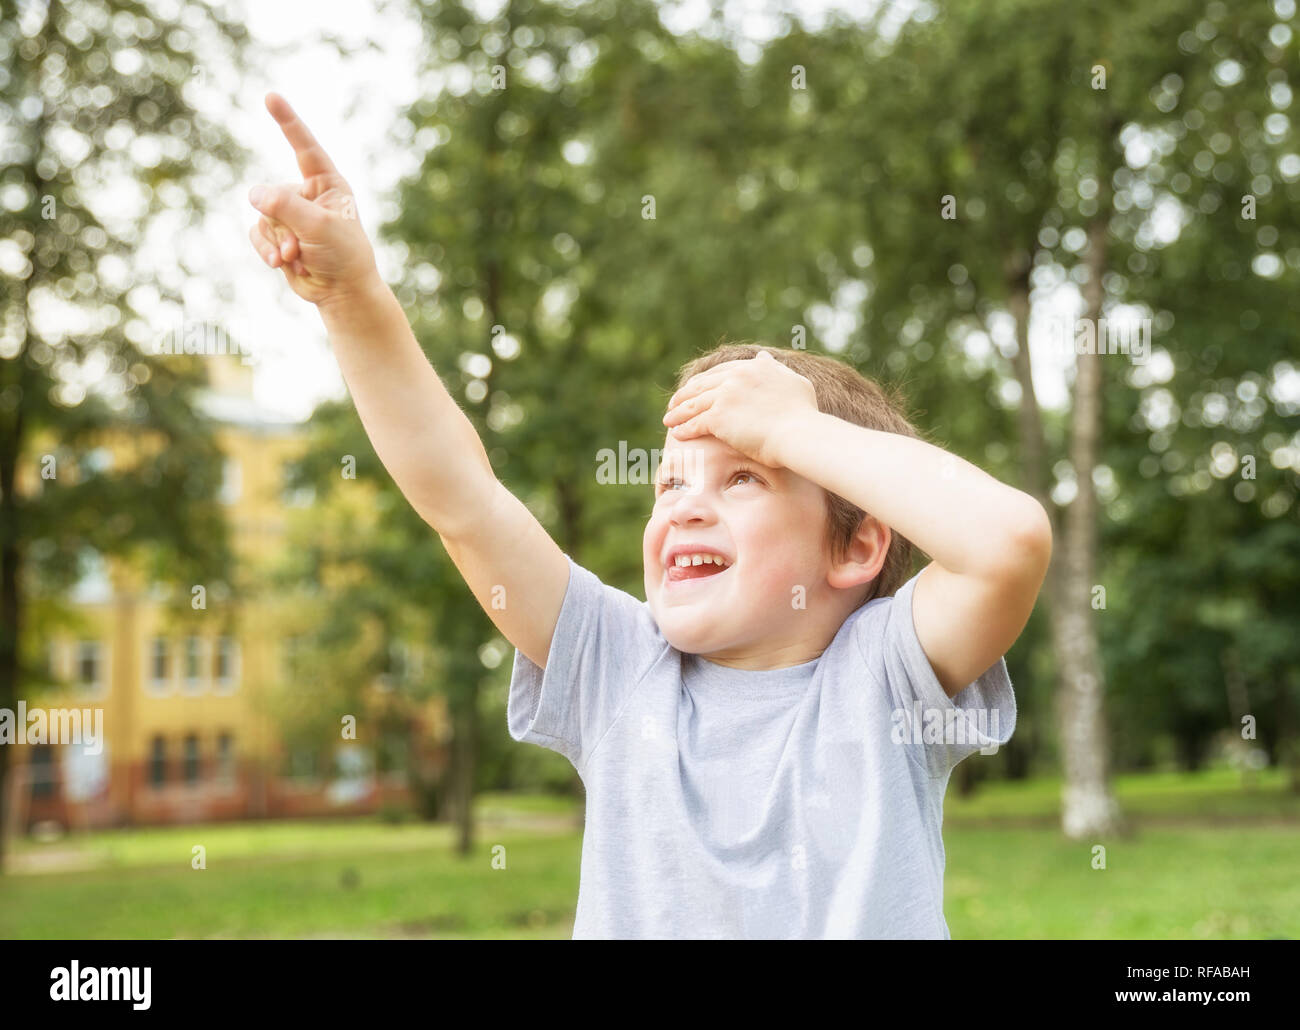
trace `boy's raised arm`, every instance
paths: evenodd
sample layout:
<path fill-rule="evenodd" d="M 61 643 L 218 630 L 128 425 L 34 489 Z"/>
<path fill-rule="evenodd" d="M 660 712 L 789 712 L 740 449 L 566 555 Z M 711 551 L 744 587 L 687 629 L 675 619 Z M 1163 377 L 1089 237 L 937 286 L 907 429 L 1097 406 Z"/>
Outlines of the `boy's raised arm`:
<path fill-rule="evenodd" d="M 317 305 L 356 409 L 381 461 L 413 508 L 437 533 L 476 598 L 507 640 L 543 669 L 568 582 L 568 560 L 529 510 L 497 480 L 478 435 L 421 351 L 397 299 L 379 276 L 371 246 L 357 219 L 351 191 L 319 144 L 282 98 L 269 93 L 266 104 L 296 152 L 303 183 L 254 188 L 249 199 L 263 215 L 249 237 L 267 265 L 281 268 L 293 292 Z"/>

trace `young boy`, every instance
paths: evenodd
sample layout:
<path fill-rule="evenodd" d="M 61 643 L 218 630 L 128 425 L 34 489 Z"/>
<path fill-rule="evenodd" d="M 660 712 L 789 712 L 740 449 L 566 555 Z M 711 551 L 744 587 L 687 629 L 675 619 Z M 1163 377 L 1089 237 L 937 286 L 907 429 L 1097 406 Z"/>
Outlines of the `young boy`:
<path fill-rule="evenodd" d="M 836 359 L 751 345 L 721 347 L 685 366 L 664 418 L 668 433 L 643 542 L 646 602 L 608 586 L 561 551 L 529 511 L 496 480 L 479 438 L 422 354 L 395 298 L 380 280 L 344 180 L 284 100 L 271 93 L 266 103 L 295 149 L 305 182 L 249 195 L 263 217 L 249 233 L 261 256 L 319 309 L 366 431 L 403 494 L 436 532 L 484 610 L 517 650 L 506 712 L 510 734 L 564 753 L 585 781 L 587 810 L 574 937 L 944 938 L 942 802 L 951 769 L 968 754 L 1005 744 L 1015 727 L 1015 703 L 1003 656 L 1027 622 L 1051 557 L 1050 523 L 1037 501 L 921 439 L 879 388 Z M 933 560 L 908 579 L 912 543 Z"/>

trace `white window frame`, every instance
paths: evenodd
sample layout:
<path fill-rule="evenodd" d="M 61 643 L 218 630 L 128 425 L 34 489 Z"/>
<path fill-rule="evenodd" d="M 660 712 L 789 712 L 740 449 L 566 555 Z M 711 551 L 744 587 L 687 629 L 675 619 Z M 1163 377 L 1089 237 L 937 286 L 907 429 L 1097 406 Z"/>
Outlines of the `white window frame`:
<path fill-rule="evenodd" d="M 146 751 L 144 785 L 145 789 L 154 792 L 166 790 L 174 782 L 168 777 L 173 763 L 168 735 L 155 732 L 148 735 Z M 153 773 L 155 752 L 154 744 L 160 737 L 163 742 L 163 780 L 161 784 L 155 783 L 153 779 Z"/>
<path fill-rule="evenodd" d="M 215 782 L 222 786 L 234 786 L 238 778 L 238 765 L 236 735 L 233 729 L 219 730 L 214 739 L 214 770 Z M 227 737 L 230 741 L 230 749 L 228 761 L 228 766 L 224 764 L 220 745 L 223 737 Z"/>
<path fill-rule="evenodd" d="M 144 672 L 144 685 L 146 693 L 152 696 L 161 697 L 174 693 L 180 656 L 172 638 L 159 634 L 154 634 L 149 637 Z M 162 679 L 155 678 L 154 665 L 156 646 L 160 640 L 164 644 L 168 674 Z"/>
<path fill-rule="evenodd" d="M 233 457 L 227 457 L 223 459 L 222 472 L 222 479 L 218 492 L 218 500 L 222 505 L 231 506 L 237 503 L 242 496 L 243 477 L 242 472 L 242 466 L 238 459 Z"/>
<path fill-rule="evenodd" d="M 178 680 L 182 694 L 189 696 L 200 696 L 211 686 L 210 674 L 211 670 L 206 659 L 210 659 L 205 637 L 195 634 L 187 634 L 182 640 L 182 666 L 178 671 Z M 189 673 L 190 664 L 189 660 L 191 640 L 197 642 L 195 666 L 198 674 L 192 677 Z"/>
<path fill-rule="evenodd" d="M 106 669 L 108 665 L 110 650 L 108 644 L 96 638 L 77 638 L 73 653 L 73 680 L 80 695 L 89 698 L 103 698 L 107 693 L 107 678 Z M 83 651 L 88 645 L 94 649 L 95 661 L 95 679 L 89 683 L 82 680 L 82 669 Z"/>
<path fill-rule="evenodd" d="M 203 734 L 196 732 L 184 732 L 180 737 L 179 769 L 178 784 L 186 789 L 197 789 L 205 785 L 204 772 L 204 757 Z M 197 772 L 193 781 L 188 778 L 187 771 L 189 763 L 188 744 L 191 738 L 195 744 Z"/>
<path fill-rule="evenodd" d="M 230 696 L 238 691 L 242 673 L 242 648 L 238 637 L 234 635 L 224 635 L 216 638 L 213 648 L 212 690 L 215 695 Z M 217 659 L 221 653 L 223 641 L 229 643 L 228 667 L 226 677 L 219 677 L 217 673 Z"/>

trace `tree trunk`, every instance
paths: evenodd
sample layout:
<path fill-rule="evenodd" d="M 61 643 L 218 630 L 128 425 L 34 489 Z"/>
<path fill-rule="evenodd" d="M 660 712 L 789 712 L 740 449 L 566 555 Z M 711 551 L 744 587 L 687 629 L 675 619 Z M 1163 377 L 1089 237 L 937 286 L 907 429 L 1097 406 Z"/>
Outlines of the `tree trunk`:
<path fill-rule="evenodd" d="M 1100 442 L 1103 344 L 1099 338 L 1094 353 L 1077 354 L 1071 418 L 1070 458 L 1078 487 L 1075 497 L 1066 510 L 1061 566 L 1053 618 L 1059 649 L 1059 713 L 1064 773 L 1062 827 L 1068 838 L 1079 839 L 1111 833 L 1118 827 L 1118 811 L 1108 784 L 1109 751 L 1104 710 L 1104 689 L 1092 605 L 1092 588 L 1096 582 L 1097 505 L 1093 477 Z M 1085 288 L 1086 316 L 1097 328 L 1104 303 L 1102 277 L 1106 267 L 1106 205 L 1089 226 L 1086 262 L 1089 274 Z"/>
<path fill-rule="evenodd" d="M 1276 732 L 1273 738 L 1275 759 L 1279 766 L 1285 766 L 1287 770 L 1287 791 L 1292 794 L 1300 794 L 1300 747 L 1295 742 L 1292 736 L 1293 709 L 1290 694 L 1287 688 L 1289 682 L 1287 670 L 1279 670 L 1278 675 L 1283 685 L 1279 693 L 1277 708 Z"/>
<path fill-rule="evenodd" d="M 1007 780 L 1023 780 L 1028 777 L 1031 746 L 1025 742 L 1018 739 L 1020 734 L 1015 734 L 1003 749 L 1006 754 L 1005 770 Z"/>
<path fill-rule="evenodd" d="M 963 798 L 969 798 L 975 794 L 979 778 L 976 763 L 968 759 L 959 764 L 956 768 L 956 774 L 958 795 Z"/>
<path fill-rule="evenodd" d="M 1241 670 L 1240 657 L 1236 645 L 1227 645 L 1220 656 L 1230 718 L 1229 753 L 1240 758 L 1243 788 L 1250 790 L 1255 786 L 1255 775 L 1248 759 L 1257 745 L 1248 741 L 1242 736 L 1245 720 L 1250 713 L 1250 707 L 1248 686 Z"/>
<path fill-rule="evenodd" d="M 1025 251 L 1017 251 L 1008 258 L 1005 267 L 1009 287 L 1008 307 L 1015 323 L 1017 350 L 1013 360 L 1014 373 L 1021 388 L 1021 397 L 1018 411 L 1023 489 L 1037 499 L 1051 518 L 1055 535 L 1056 523 L 1054 505 L 1048 490 L 1047 448 L 1041 410 L 1038 404 L 1032 378 L 1032 369 L 1028 335 L 1030 315 L 1029 274 L 1032 262 L 1031 255 Z"/>
<path fill-rule="evenodd" d="M 1091 590 L 1095 577 L 1096 503 L 1092 480 L 1100 434 L 1101 368 L 1098 354 L 1078 355 L 1071 423 L 1071 458 L 1078 482 L 1078 493 L 1066 512 L 1064 534 L 1048 489 L 1048 455 L 1042 418 L 1034 390 L 1028 335 L 1030 311 L 1029 286 L 1030 255 L 1022 251 L 1010 256 L 1005 269 L 1009 283 L 1008 306 L 1015 322 L 1018 347 L 1012 364 L 1022 392 L 1019 415 L 1024 489 L 1042 504 L 1053 524 L 1054 553 L 1044 586 L 1048 603 L 1053 650 L 1057 660 L 1058 713 L 1063 769 L 1062 828 L 1068 837 L 1077 839 L 1115 830 L 1119 816 L 1107 782 L 1108 748 L 1101 693 L 1102 684 L 1091 602 Z M 1105 267 L 1105 219 L 1099 217 L 1091 226 L 1088 258 L 1090 277 L 1086 288 L 1087 318 L 1099 319 L 1102 303 L 1101 276 Z"/>
<path fill-rule="evenodd" d="M 474 833 L 473 807 L 475 771 L 477 762 L 478 708 L 478 684 L 475 680 L 470 686 L 462 714 L 462 745 L 459 750 L 461 765 L 457 778 L 459 835 L 458 850 L 462 856 L 468 856 L 472 849 Z"/>
<path fill-rule="evenodd" d="M 21 585 L 20 509 L 16 489 L 16 472 L 23 445 L 24 426 L 23 391 L 27 386 L 25 372 L 29 340 L 25 335 L 17 356 L 0 362 L 0 389 L 17 391 L 18 401 L 11 414 L 0 414 L 0 709 L 16 710 L 23 608 Z M 0 874 L 4 872 L 7 847 L 9 780 L 12 747 L 0 746 Z M 27 299 L 29 282 L 25 280 L 20 288 L 23 293 L 22 312 L 25 319 L 30 315 Z M 24 734 L 26 727 L 18 726 L 16 731 Z"/>
<path fill-rule="evenodd" d="M 0 550 L 0 708 L 15 712 L 18 674 L 18 642 L 21 623 L 20 617 L 18 580 L 19 562 L 17 543 L 11 529 L 12 464 L 7 455 L 0 457 L 0 476 L 4 498 L 0 505 L 0 530 L 4 535 Z M 9 827 L 9 782 L 12 747 L 0 745 L 0 875 L 4 872 L 7 847 L 7 831 Z M 16 726 L 16 733 L 25 733 L 26 726 Z"/>

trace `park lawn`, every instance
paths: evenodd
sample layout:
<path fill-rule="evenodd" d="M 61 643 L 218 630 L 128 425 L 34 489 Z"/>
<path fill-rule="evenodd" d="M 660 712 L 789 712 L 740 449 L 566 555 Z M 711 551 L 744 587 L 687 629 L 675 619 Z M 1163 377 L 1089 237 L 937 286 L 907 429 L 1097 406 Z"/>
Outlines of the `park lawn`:
<path fill-rule="evenodd" d="M 569 937 L 578 883 L 581 835 L 571 832 L 484 835 L 470 859 L 455 858 L 447 844 L 427 849 L 376 849 L 311 858 L 275 856 L 211 860 L 206 870 L 191 870 L 185 858 L 167 867 L 139 866 L 82 873 L 11 876 L 0 887 L 0 938 L 385 937 Z M 1300 878 L 1295 877 L 1300 830 L 1271 827 L 1160 829 L 1106 842 L 1106 869 L 1092 869 L 1092 845 L 1067 842 L 1051 829 L 951 829 L 945 833 L 947 856 L 945 911 L 953 938 L 1107 938 L 1198 939 L 1300 937 Z M 492 869 L 492 846 L 505 846 L 506 869 Z M 351 869 L 356 885 L 345 885 Z"/>
<path fill-rule="evenodd" d="M 1221 939 L 1300 938 L 1300 827 L 1268 826 L 1141 828 L 1130 837 L 1074 843 L 1049 829 L 946 828 L 945 914 L 953 939 Z M 1093 869 L 1095 844 L 1105 847 L 1105 869 Z"/>
<path fill-rule="evenodd" d="M 482 835 L 468 858 L 456 856 L 447 839 L 425 847 L 377 847 L 365 840 L 380 828 L 357 821 L 350 826 L 356 847 L 307 858 L 300 852 L 231 857 L 209 849 L 206 869 L 191 869 L 188 850 L 178 853 L 170 864 L 121 866 L 74 873 L 8 875 L 0 881 L 0 938 L 51 939 L 386 937 L 568 937 L 571 933 L 581 845 L 580 833 L 496 832 Z M 497 848 L 504 848 L 505 868 L 493 868 Z M 311 827 L 308 838 L 321 837 L 319 827 Z"/>
<path fill-rule="evenodd" d="M 1247 782 L 1242 773 L 1223 766 L 1193 772 L 1156 772 L 1118 775 L 1112 780 L 1113 791 L 1124 816 L 1149 824 L 1163 821 L 1266 820 L 1300 823 L 1300 795 L 1285 790 L 1285 771 L 1271 767 L 1251 774 Z M 945 799 L 945 824 L 949 826 L 1034 821 L 1059 822 L 1061 783 L 1059 775 L 1020 780 L 998 780 L 979 783 L 974 795 L 964 799 L 958 794 L 955 772 Z M 965 760 L 978 763 L 983 757 L 977 754 Z"/>
<path fill-rule="evenodd" d="M 188 868 L 195 846 L 203 846 L 210 862 L 216 859 L 317 857 L 389 851 L 424 851 L 449 848 L 457 832 L 449 823 L 433 824 L 412 819 L 394 823 L 372 817 L 360 818 L 243 821 L 97 831 L 72 835 L 50 845 L 23 838 L 12 842 L 15 856 L 61 853 L 79 867 L 130 867 L 171 864 L 181 855 Z M 490 791 L 477 798 L 475 811 L 479 823 L 507 826 L 527 821 L 554 823 L 556 827 L 580 828 L 574 798 L 539 794 L 503 794 Z"/>
<path fill-rule="evenodd" d="M 567 937 L 571 934 L 582 845 L 573 799 L 526 795 L 487 795 L 479 806 L 480 826 L 471 857 L 454 855 L 452 826 L 362 819 L 221 824 L 93 833 L 47 845 L 17 841 L 16 854 L 42 848 L 77 849 L 90 867 L 74 872 L 22 873 L 0 877 L 0 938 L 79 939 L 233 937 Z M 1253 794 L 1241 791 L 1239 774 L 1121 778 L 1116 787 L 1125 809 L 1187 820 L 1178 824 L 1136 819 L 1136 833 L 1093 842 L 1067 842 L 1054 827 L 1057 782 L 1048 780 L 984 784 L 969 802 L 949 794 L 944 831 L 947 856 L 945 911 L 953 938 L 1109 938 L 1198 939 L 1300 937 L 1300 820 L 1289 819 L 1280 783 L 1260 782 Z M 189 867 L 194 844 L 206 848 L 207 869 Z M 995 826 L 989 820 L 1043 819 L 1043 826 Z M 1095 843 L 1106 846 L 1106 869 L 1093 869 Z M 493 868 L 494 846 L 504 847 L 506 869 Z"/>

